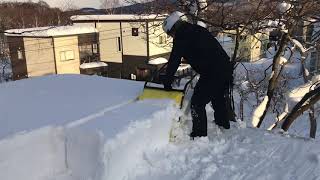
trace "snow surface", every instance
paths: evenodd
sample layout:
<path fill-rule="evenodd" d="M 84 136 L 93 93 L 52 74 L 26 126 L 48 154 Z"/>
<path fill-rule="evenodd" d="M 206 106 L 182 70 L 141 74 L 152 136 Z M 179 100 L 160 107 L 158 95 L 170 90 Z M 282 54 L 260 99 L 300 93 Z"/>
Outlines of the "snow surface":
<path fill-rule="evenodd" d="M 130 101 L 135 98 L 143 90 L 143 83 L 134 81 L 123 81 L 95 76 L 93 77 L 82 75 L 55 75 L 51 76 L 32 78 L 24 80 L 0 84 L 0 107 L 1 120 L 0 139 L 22 131 L 28 131 L 51 125 L 62 125 L 82 119 L 104 109 Z"/>
<path fill-rule="evenodd" d="M 256 93 L 245 86 L 251 85 L 245 81 L 248 81 L 254 84 L 257 84 L 265 78 L 266 85 L 263 81 L 260 85 L 266 86 L 271 73 L 272 55 L 276 52 L 272 49 L 270 49 L 270 54 L 268 54 L 268 58 L 261 59 L 261 60 L 250 63 L 243 63 L 238 65 L 235 72 L 235 81 L 236 85 L 240 87 L 248 93 L 246 101 L 244 105 L 244 118 L 251 121 L 247 125 L 253 127 L 252 120 L 255 119 L 253 115 L 254 115 L 256 109 L 260 104 L 264 97 L 256 97 Z M 282 87 L 283 91 L 282 97 L 283 96 L 287 98 L 285 100 L 288 105 L 286 112 L 290 111 L 299 100 L 309 91 L 311 84 L 305 84 L 301 72 L 301 63 L 297 58 L 299 57 L 299 53 L 294 53 L 292 57 L 284 67 L 282 75 L 286 80 L 286 87 Z M 310 124 L 307 113 L 305 113 L 294 122 L 288 132 L 305 137 L 309 137 L 309 132 Z M 268 112 L 264 121 L 261 126 L 262 129 L 269 129 L 277 120 L 277 118 L 281 118 L 284 114 L 283 115 L 281 110 L 279 115 Z M 235 90 L 235 98 L 239 98 L 235 100 L 236 106 L 236 111 L 240 112 L 239 108 L 240 96 Z M 287 52 L 282 56 L 289 60 L 291 52 Z M 317 133 L 317 138 L 320 137 L 319 133 Z M 270 67 L 267 71 L 265 70 Z"/>
<path fill-rule="evenodd" d="M 177 72 L 184 71 L 192 68 L 191 67 L 189 64 L 180 64 L 180 65 L 177 70 Z"/>
<path fill-rule="evenodd" d="M 100 180 L 163 180 L 192 180 L 196 179 L 205 180 L 219 179 L 232 180 L 280 179 L 284 180 L 301 179 L 318 179 L 320 175 L 320 146 L 318 141 L 286 134 L 247 127 L 250 121 L 233 123 L 231 130 L 221 130 L 212 123 L 214 111 L 207 105 L 208 117 L 208 137 L 190 141 L 187 136 L 191 121 L 190 116 L 186 116 L 183 126 L 184 131 L 182 141 L 175 143 L 168 143 L 169 133 L 173 119 L 177 118 L 181 113 L 169 100 L 158 100 L 135 101 L 142 90 L 143 83 L 138 82 L 105 78 L 95 76 L 73 75 L 58 75 L 36 78 L 1 84 L 0 89 L 1 108 L 0 147 L 0 179 L 9 180 L 77 180 L 81 179 Z"/>
<path fill-rule="evenodd" d="M 91 33 L 95 33 L 99 32 L 93 27 L 89 26 L 60 26 L 58 27 L 53 26 L 49 27 L 40 27 L 36 28 L 18 29 L 14 29 L 6 30 L 5 33 L 6 36 L 15 36 L 34 37 L 47 37 L 58 36 L 73 35 Z"/>
<path fill-rule="evenodd" d="M 263 113 L 266 108 L 268 100 L 269 99 L 268 96 L 265 96 L 263 100 L 260 104 L 255 110 L 252 117 L 252 123 L 253 127 L 257 127 L 260 119 L 262 117 Z"/>
<path fill-rule="evenodd" d="M 154 65 L 158 65 L 167 63 L 169 61 L 165 58 L 161 57 L 159 58 L 157 58 L 149 61 L 148 64 Z"/>
<path fill-rule="evenodd" d="M 281 4 L 280 2 L 277 8 L 281 13 L 285 13 L 291 9 L 292 7 L 293 6 L 289 3 L 283 2 Z"/>
<path fill-rule="evenodd" d="M 198 21 L 197 24 L 198 25 L 202 27 L 207 28 L 208 27 L 207 24 L 202 21 Z"/>
<path fill-rule="evenodd" d="M 92 62 L 88 63 L 84 63 L 80 65 L 80 68 L 83 69 L 93 68 L 102 67 L 108 66 L 108 64 L 103 62 Z"/>
<path fill-rule="evenodd" d="M 83 0 L 78 0 L 76 1 L 72 0 L 67 2 L 63 0 L 44 0 L 44 2 L 49 3 L 47 4 L 51 6 L 49 7 L 55 7 L 59 8 L 63 10 L 70 10 L 70 8 L 78 9 L 82 8 L 86 8 L 90 7 L 99 9 L 100 7 L 101 9 L 101 1 Z M 38 0 L 1 0 L 1 2 L 32 2 L 37 3 L 40 1 Z M 123 0 L 119 0 L 121 5 L 127 5 L 127 3 Z"/>
<path fill-rule="evenodd" d="M 117 21 L 124 20 L 163 20 L 165 17 L 165 15 L 159 15 L 155 14 L 147 15 L 140 15 L 126 14 L 122 14 L 120 15 L 75 15 L 70 18 L 72 21 L 76 21 L 93 20 L 101 20 L 108 21 L 119 20 Z"/>

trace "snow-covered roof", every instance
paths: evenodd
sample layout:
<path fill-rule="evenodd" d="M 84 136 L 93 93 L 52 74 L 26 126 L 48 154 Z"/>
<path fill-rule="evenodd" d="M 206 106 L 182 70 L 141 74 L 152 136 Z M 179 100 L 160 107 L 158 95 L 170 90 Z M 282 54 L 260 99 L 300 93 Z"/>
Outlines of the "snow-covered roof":
<path fill-rule="evenodd" d="M 188 64 L 180 64 L 180 65 L 177 70 L 179 73 L 179 71 L 183 71 L 191 68 L 192 67 Z"/>
<path fill-rule="evenodd" d="M 159 15 L 155 14 L 149 15 L 143 15 L 125 14 L 118 15 L 120 14 L 116 15 L 75 15 L 70 18 L 73 21 L 100 21 L 98 20 L 107 21 L 111 21 L 136 20 L 161 20 L 165 18 L 167 16 L 165 15 Z"/>
<path fill-rule="evenodd" d="M 25 29 L 14 29 L 6 30 L 5 33 L 6 36 L 15 36 L 34 37 L 43 37 L 62 36 L 72 35 L 81 34 L 94 33 L 99 32 L 94 27 L 86 26 L 62 26 L 56 27 L 54 26 L 48 27 L 29 28 Z"/>
<path fill-rule="evenodd" d="M 108 64 L 103 62 L 91 62 L 89 63 L 84 63 L 80 65 L 80 68 L 83 69 L 95 68 L 99 67 L 103 67 L 108 66 Z"/>
<path fill-rule="evenodd" d="M 149 61 L 148 64 L 153 65 L 158 65 L 167 63 L 169 61 L 165 58 L 161 57 L 159 58 L 157 58 Z"/>

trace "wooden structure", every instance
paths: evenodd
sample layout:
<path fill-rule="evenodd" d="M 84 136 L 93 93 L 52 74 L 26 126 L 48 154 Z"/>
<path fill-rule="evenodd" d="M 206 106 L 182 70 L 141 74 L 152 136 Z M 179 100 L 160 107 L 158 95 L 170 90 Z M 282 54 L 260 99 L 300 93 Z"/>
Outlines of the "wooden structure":
<path fill-rule="evenodd" d="M 90 27 L 60 26 L 62 27 L 47 27 L 23 29 L 17 29 L 7 30 L 6 34 L 9 45 L 11 59 L 12 65 L 13 79 L 16 80 L 24 78 L 31 77 L 53 74 L 80 74 L 80 70 L 79 65 L 85 62 L 97 61 L 99 56 L 98 34 L 96 28 Z"/>
<path fill-rule="evenodd" d="M 122 78 L 131 79 L 142 73 L 145 76 L 141 69 L 148 69 L 148 61 L 160 57 L 168 58 L 171 48 L 169 44 L 171 39 L 164 33 L 161 26 L 164 18 L 157 15 L 137 16 L 139 15 L 79 15 L 70 17 L 75 26 L 90 26 L 96 28 L 99 32 L 100 56 L 101 61 L 108 63 L 108 75 L 115 78 Z M 136 78 L 142 80 L 146 78 Z"/>

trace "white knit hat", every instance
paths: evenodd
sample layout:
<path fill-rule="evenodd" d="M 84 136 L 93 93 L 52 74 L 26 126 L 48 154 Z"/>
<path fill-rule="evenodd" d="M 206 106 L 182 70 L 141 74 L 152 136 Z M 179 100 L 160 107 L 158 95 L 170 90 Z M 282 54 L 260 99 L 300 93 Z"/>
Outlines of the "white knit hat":
<path fill-rule="evenodd" d="M 174 12 L 167 17 L 164 21 L 162 27 L 165 32 L 168 33 L 176 23 L 177 22 L 181 20 L 187 20 L 187 18 L 184 13 L 177 11 Z"/>

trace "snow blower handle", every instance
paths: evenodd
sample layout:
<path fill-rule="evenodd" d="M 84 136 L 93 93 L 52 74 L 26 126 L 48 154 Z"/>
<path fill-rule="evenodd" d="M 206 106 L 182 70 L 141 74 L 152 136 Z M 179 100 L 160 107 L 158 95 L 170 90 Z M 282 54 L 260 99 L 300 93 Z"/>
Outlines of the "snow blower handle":
<path fill-rule="evenodd" d="M 169 63 L 166 63 L 162 65 L 159 70 L 157 69 L 152 73 L 150 79 L 145 82 L 144 87 L 146 87 L 148 82 L 154 82 L 154 81 L 158 83 L 162 83 L 162 79 L 160 79 L 161 71 L 164 75 L 164 71 L 168 64 Z"/>
<path fill-rule="evenodd" d="M 164 84 L 165 86 L 164 88 L 168 90 L 172 89 L 171 87 L 170 89 L 171 85 L 170 84 L 170 88 L 169 86 L 169 85 L 165 83 L 166 79 L 166 75 L 165 70 L 167 67 L 168 63 L 163 64 L 159 69 L 158 69 L 153 72 L 150 79 L 146 81 L 144 86 L 146 87 L 148 82 L 154 82 L 158 84 Z M 175 79 L 180 77 L 174 76 L 173 78 Z"/>

